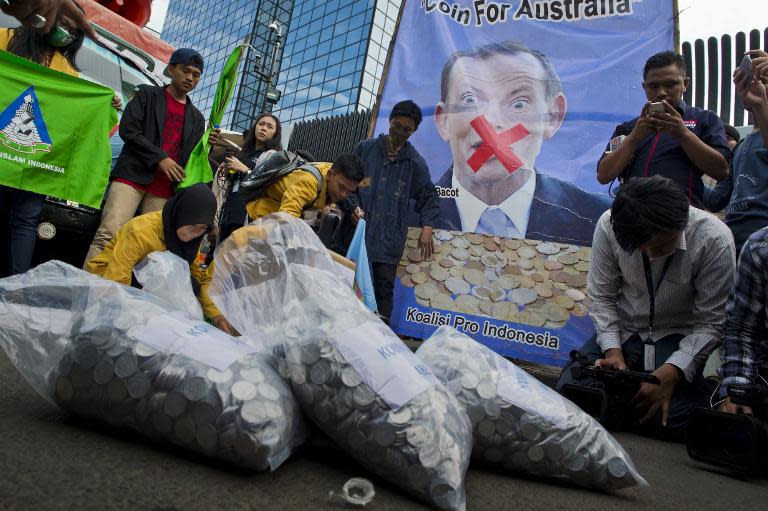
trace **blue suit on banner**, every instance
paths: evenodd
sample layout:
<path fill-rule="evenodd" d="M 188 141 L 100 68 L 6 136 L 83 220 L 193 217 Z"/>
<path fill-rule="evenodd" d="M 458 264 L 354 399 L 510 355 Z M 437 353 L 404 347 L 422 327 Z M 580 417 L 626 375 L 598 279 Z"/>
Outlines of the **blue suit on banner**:
<path fill-rule="evenodd" d="M 364 219 L 360 219 L 358 223 L 347 253 L 346 257 L 356 263 L 354 289 L 358 296 L 372 312 L 377 312 L 377 306 L 365 242 L 366 232 L 366 223 Z"/>
<path fill-rule="evenodd" d="M 525 237 L 531 239 L 569 243 L 587 246 L 591 245 L 595 224 L 603 212 L 610 208 L 610 201 L 608 197 L 587 192 L 572 184 L 537 172 L 534 177 L 535 185 Z M 453 230 L 466 230 L 462 227 L 461 218 L 454 198 L 440 198 L 441 220 L 445 228 Z M 441 178 L 437 186 L 443 188 L 452 188 L 453 171 L 451 167 Z"/>

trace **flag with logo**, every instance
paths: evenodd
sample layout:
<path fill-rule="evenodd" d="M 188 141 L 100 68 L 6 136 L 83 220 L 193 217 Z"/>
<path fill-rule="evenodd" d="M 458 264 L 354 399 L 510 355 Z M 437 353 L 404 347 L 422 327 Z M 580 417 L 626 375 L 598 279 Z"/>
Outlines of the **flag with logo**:
<path fill-rule="evenodd" d="M 109 175 L 112 154 L 109 139 L 110 129 L 118 123 L 117 113 L 111 105 L 115 93 L 109 88 L 47 68 L 0 50 L 0 156 L 0 184 L 79 203 L 95 208 L 100 208 Z"/>
<path fill-rule="evenodd" d="M 360 219 L 349 247 L 346 257 L 356 263 L 355 278 L 353 288 L 358 297 L 372 312 L 377 312 L 377 306 L 370 269 L 365 242 L 365 234 L 366 224 L 364 219 Z"/>
<path fill-rule="evenodd" d="M 239 65 L 245 45 L 243 44 L 234 49 L 224 66 L 218 85 L 210 115 L 208 127 L 192 152 L 185 167 L 186 178 L 177 186 L 181 189 L 197 183 L 206 183 L 211 182 L 213 178 L 208 156 L 210 149 L 208 139 L 212 129 L 221 123 L 228 103 L 232 95 L 236 83 Z"/>

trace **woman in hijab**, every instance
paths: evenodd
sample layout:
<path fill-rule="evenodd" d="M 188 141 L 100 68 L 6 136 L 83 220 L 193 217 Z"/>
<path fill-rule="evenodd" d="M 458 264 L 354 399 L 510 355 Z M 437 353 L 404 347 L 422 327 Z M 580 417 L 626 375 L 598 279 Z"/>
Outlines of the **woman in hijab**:
<path fill-rule="evenodd" d="M 198 255 L 203 238 L 209 231 L 213 222 L 217 205 L 215 196 L 207 186 L 201 183 L 182 190 L 167 202 L 162 210 L 135 217 L 125 224 L 100 254 L 86 263 L 86 271 L 126 285 L 131 285 L 133 268 L 152 252 L 168 250 L 185 260 L 189 264 L 195 290 L 205 313 L 219 329 L 231 334 L 235 333 L 234 329 L 215 306 L 208 296 L 209 274 L 200 267 Z"/>

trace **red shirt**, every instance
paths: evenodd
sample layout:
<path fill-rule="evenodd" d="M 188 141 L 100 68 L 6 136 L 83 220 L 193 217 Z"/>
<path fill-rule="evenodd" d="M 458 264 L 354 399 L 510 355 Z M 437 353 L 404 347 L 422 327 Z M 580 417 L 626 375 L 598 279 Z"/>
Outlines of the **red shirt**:
<path fill-rule="evenodd" d="M 174 161 L 178 162 L 179 158 L 182 140 L 185 115 L 185 111 L 186 103 L 182 103 L 176 100 L 166 89 L 165 92 L 167 107 L 161 146 L 162 150 Z M 115 179 L 115 181 L 127 184 L 137 189 L 161 198 L 171 198 L 174 194 L 171 183 L 162 171 L 158 167 L 153 181 L 148 185 L 142 185 L 123 179 Z"/>

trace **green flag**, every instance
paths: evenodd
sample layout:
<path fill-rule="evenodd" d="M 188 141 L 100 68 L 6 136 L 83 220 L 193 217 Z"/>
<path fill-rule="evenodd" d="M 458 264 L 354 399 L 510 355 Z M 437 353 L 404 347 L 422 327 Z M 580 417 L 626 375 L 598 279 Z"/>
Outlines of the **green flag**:
<path fill-rule="evenodd" d="M 237 78 L 238 68 L 244 46 L 240 44 L 231 54 L 224 66 L 218 85 L 209 119 L 209 125 L 202 137 L 194 148 L 185 167 L 186 178 L 178 186 L 179 190 L 197 183 L 206 183 L 211 182 L 213 178 L 208 156 L 210 148 L 208 144 L 208 137 L 214 126 L 218 126 L 223 118 L 227 104 L 231 98 Z"/>
<path fill-rule="evenodd" d="M 109 142 L 109 132 L 118 122 L 117 113 L 111 105 L 114 92 L 109 88 L 50 69 L 0 50 L 0 184 L 76 202 L 95 208 L 100 208 L 110 171 L 111 149 Z"/>

